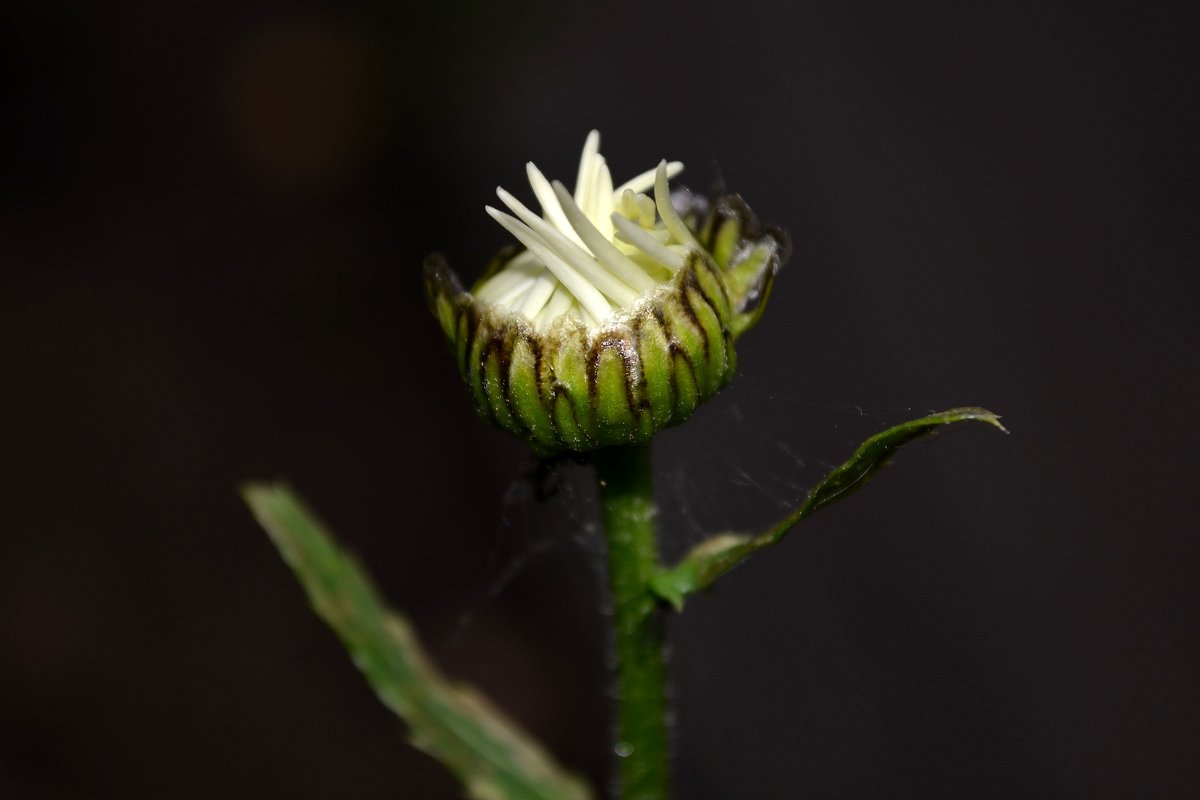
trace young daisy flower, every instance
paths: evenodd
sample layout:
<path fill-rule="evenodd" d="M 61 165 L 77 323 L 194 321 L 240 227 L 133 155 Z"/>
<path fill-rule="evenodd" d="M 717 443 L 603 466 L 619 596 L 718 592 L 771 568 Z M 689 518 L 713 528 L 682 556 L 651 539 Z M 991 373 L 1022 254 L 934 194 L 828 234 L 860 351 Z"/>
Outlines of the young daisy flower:
<path fill-rule="evenodd" d="M 531 161 L 526 170 L 540 214 L 501 187 L 496 192 L 506 211 L 489 206 L 485 210 L 523 246 L 503 250 L 470 292 L 466 292 L 438 253 L 426 260 L 426 295 L 457 357 L 459 368 L 483 417 L 529 441 L 540 452 L 585 451 L 604 446 L 643 442 L 660 429 L 681 422 L 732 378 L 735 366 L 734 340 L 758 319 L 788 247 L 785 233 L 762 228 L 739 196 L 723 196 L 712 202 L 681 193 L 673 199 L 667 182 L 682 171 L 683 164 L 666 161 L 616 187 L 599 148 L 599 133 L 592 131 L 585 142 L 573 194 L 560 181 L 548 181 Z"/>

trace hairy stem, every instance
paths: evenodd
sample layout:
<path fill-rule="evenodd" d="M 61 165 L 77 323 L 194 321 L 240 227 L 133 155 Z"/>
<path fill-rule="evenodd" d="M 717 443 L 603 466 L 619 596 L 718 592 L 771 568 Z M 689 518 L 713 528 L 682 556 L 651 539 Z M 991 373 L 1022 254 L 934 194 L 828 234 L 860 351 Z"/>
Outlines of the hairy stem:
<path fill-rule="evenodd" d="M 618 779 L 620 800 L 664 800 L 669 796 L 668 737 L 663 615 L 649 584 L 659 568 L 655 505 L 653 496 L 650 444 L 607 448 L 597 452 L 595 460 L 607 538 L 618 678 L 618 709 L 616 751 L 619 760 Z"/>

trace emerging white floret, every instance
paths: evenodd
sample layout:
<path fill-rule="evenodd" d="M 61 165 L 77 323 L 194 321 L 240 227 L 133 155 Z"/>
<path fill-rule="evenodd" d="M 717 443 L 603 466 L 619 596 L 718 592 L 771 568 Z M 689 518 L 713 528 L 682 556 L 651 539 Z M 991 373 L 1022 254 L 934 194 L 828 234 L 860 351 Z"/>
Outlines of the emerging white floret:
<path fill-rule="evenodd" d="M 528 249 L 515 256 L 503 269 L 482 283 L 475 293 L 477 299 L 525 317 L 541 332 L 564 315 L 581 321 L 591 329 L 650 294 L 685 264 L 687 253 L 699 246 L 671 203 L 668 180 L 683 171 L 682 163 L 665 161 L 615 188 L 605 159 L 599 152 L 599 133 L 593 129 L 586 138 L 573 196 L 559 181 L 548 181 L 531 161 L 526 173 L 542 213 L 538 215 L 501 187 L 496 194 L 512 214 L 487 206 L 486 211 Z M 653 199 L 645 193 L 653 188 Z"/>

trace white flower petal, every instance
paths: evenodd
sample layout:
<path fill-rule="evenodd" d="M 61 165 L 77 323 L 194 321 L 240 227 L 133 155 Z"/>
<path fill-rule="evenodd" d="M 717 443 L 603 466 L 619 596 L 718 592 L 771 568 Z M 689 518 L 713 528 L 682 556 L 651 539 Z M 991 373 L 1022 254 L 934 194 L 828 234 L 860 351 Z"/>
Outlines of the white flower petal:
<path fill-rule="evenodd" d="M 636 194 L 645 192 L 655 185 L 656 169 L 650 169 L 624 183 L 615 189 L 615 195 L 621 195 L 626 189 L 630 190 Z M 667 175 L 668 179 L 674 178 L 684 170 L 683 162 L 673 161 L 667 163 Z"/>
<path fill-rule="evenodd" d="M 595 168 L 594 162 L 599 150 L 600 136 L 598 130 L 592 129 L 586 138 L 581 158 L 575 188 L 575 199 L 577 204 L 586 211 L 589 207 L 588 201 L 593 173 Z"/>
<path fill-rule="evenodd" d="M 648 274 L 619 250 L 583 213 L 573 201 L 563 185 L 555 180 L 553 188 L 567 218 L 580 238 L 601 264 L 614 273 L 633 288 L 643 292 L 652 291 L 657 284 Z"/>
<path fill-rule="evenodd" d="M 535 326 L 538 330 L 545 330 L 557 319 L 561 316 L 568 313 L 575 302 L 575 300 L 562 284 L 558 282 L 549 300 L 534 320 Z"/>
<path fill-rule="evenodd" d="M 486 211 L 527 248 L 509 261 L 501 271 L 481 284 L 476 297 L 529 319 L 541 331 L 564 315 L 580 320 L 590 328 L 605 322 L 614 310 L 628 309 L 653 292 L 686 262 L 689 251 L 699 245 L 671 203 L 669 180 L 684 169 L 680 162 L 666 162 L 614 188 L 611 171 L 599 150 L 599 132 L 590 131 L 584 144 L 573 195 L 558 181 L 549 181 L 531 161 L 526 164 L 527 177 L 541 207 L 540 216 L 503 188 L 497 188 L 497 194 L 513 215 L 488 207 Z M 653 199 L 645 194 L 653 188 Z"/>
<path fill-rule="evenodd" d="M 534 214 L 514 197 L 499 187 L 497 191 L 500 198 L 525 224 L 542 237 L 543 241 L 561 258 L 610 299 L 622 307 L 635 303 L 640 294 L 610 271 L 601 266 L 589 252 L 569 240 L 548 223 Z"/>
<path fill-rule="evenodd" d="M 544 270 L 544 266 L 529 259 L 522 259 L 518 255 L 500 271 L 484 282 L 475 293 L 476 298 L 486 302 L 496 303 L 502 297 L 511 298 L 514 287 L 525 284 L 534 278 L 539 273 Z"/>
<path fill-rule="evenodd" d="M 527 176 L 545 216 L 568 237 L 575 239 L 581 244 L 564 214 L 550 184 L 534 163 L 531 161 L 526 164 Z"/>
<path fill-rule="evenodd" d="M 604 319 L 611 313 L 612 307 L 596 287 L 552 250 L 543 238 L 519 220 L 492 207 L 486 207 L 486 211 L 529 249 L 534 252 L 564 285 L 586 310 L 595 318 Z"/>
<path fill-rule="evenodd" d="M 518 311 L 532 321 L 541 311 L 545 306 L 557 287 L 561 285 L 548 270 L 544 270 L 535 280 L 528 293 L 519 306 Z"/>
<path fill-rule="evenodd" d="M 655 199 L 658 212 L 666 228 L 678 242 L 689 247 L 699 248 L 698 244 L 672 205 L 667 175 L 667 164 L 664 159 L 657 169 L 655 181 Z"/>
<path fill-rule="evenodd" d="M 674 271 L 682 267 L 684 262 L 682 257 L 670 250 L 663 244 L 633 222 L 618 214 L 613 214 L 611 218 L 618 232 L 628 241 L 656 260 Z"/>

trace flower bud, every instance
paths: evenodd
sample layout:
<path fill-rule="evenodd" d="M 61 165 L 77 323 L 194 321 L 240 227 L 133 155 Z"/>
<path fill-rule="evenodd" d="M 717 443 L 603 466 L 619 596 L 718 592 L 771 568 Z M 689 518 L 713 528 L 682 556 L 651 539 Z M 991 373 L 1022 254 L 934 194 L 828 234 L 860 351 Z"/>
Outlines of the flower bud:
<path fill-rule="evenodd" d="M 549 183 L 531 162 L 528 176 L 544 213 L 538 216 L 501 188 L 497 194 L 514 216 L 489 207 L 486 211 L 519 240 L 525 249 L 506 248 L 494 259 L 479 282 L 467 293 L 439 253 L 426 259 L 426 295 L 482 417 L 524 439 L 542 455 L 643 442 L 663 428 L 680 423 L 733 378 L 736 362 L 733 344 L 762 315 L 775 275 L 790 249 L 785 233 L 762 227 L 739 196 L 723 196 L 712 202 L 687 196 L 683 209 L 676 209 L 666 183 L 683 165 L 666 163 L 614 189 L 595 130 L 588 136 L 573 197 L 559 182 Z"/>

